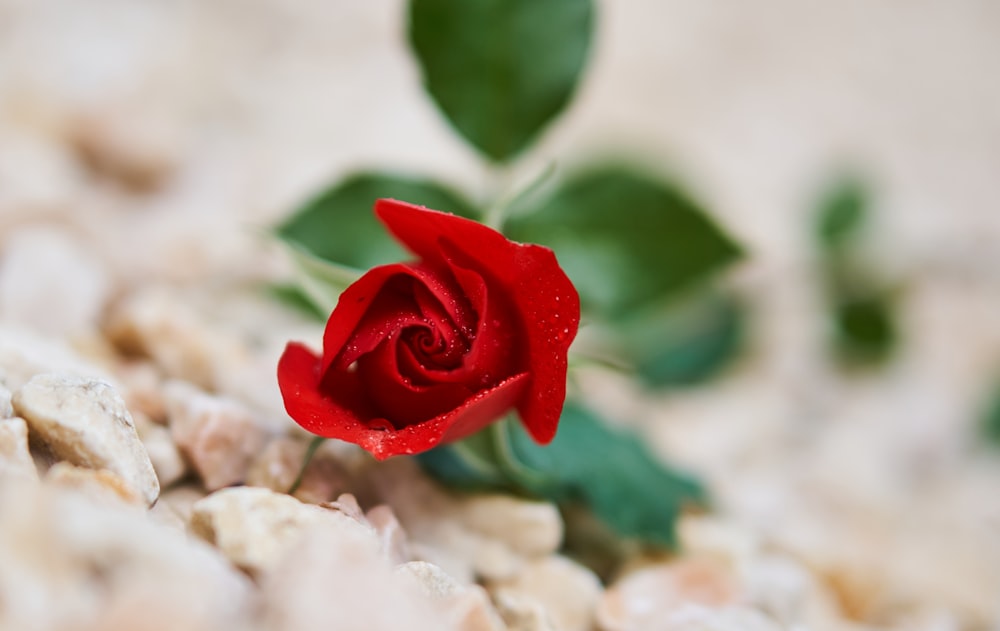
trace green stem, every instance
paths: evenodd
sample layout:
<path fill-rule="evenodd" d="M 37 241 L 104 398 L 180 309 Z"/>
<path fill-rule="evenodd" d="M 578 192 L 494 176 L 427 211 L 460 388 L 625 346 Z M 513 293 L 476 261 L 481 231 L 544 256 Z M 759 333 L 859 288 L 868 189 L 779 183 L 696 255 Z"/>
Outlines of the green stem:
<path fill-rule="evenodd" d="M 312 439 L 308 446 L 303 459 L 301 467 L 296 478 L 287 492 L 289 495 L 293 495 L 299 488 L 303 480 L 307 468 L 319 447 L 327 438 L 317 436 Z"/>
<path fill-rule="evenodd" d="M 494 201 L 488 208 L 485 214 L 484 224 L 500 232 L 506 218 L 508 210 L 521 202 L 538 191 L 545 183 L 549 181 L 556 171 L 556 166 L 554 162 L 550 162 L 542 171 L 521 190 L 517 192 L 510 192 L 509 172 L 505 170 L 497 171 L 496 181 L 500 183 L 497 192 L 494 197 Z"/>

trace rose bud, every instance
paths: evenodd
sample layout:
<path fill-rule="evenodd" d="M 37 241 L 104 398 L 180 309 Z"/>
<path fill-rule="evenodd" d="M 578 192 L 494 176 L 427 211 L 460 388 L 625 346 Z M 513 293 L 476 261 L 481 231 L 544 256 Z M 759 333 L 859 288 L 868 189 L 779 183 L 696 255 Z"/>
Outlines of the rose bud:
<path fill-rule="evenodd" d="M 417 257 L 415 261 L 374 267 L 343 292 L 325 327 L 321 357 L 300 343 L 289 343 L 278 364 L 278 381 L 288 415 L 309 432 L 358 444 L 380 460 L 397 455 L 418 453 L 474 434 L 514 408 L 532 439 L 544 445 L 554 437 L 565 397 L 568 348 L 576 335 L 581 309 L 577 292 L 547 247 L 510 241 L 497 231 L 471 220 L 393 200 L 377 200 L 374 213 L 398 241 Z"/>

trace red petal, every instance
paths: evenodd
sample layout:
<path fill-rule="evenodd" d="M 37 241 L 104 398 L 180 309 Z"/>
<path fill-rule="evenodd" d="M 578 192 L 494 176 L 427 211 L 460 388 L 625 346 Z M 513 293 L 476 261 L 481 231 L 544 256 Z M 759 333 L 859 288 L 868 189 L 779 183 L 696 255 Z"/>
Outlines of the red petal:
<path fill-rule="evenodd" d="M 359 354 L 373 350 L 385 335 L 378 335 L 377 327 L 367 327 L 370 331 L 363 340 L 355 340 L 366 344 L 366 348 L 347 349 L 362 320 L 368 320 L 368 311 L 388 281 L 398 276 L 412 277 L 438 298 L 455 322 L 467 322 L 472 318 L 467 312 L 468 306 L 454 297 L 461 295 L 456 287 L 449 287 L 439 274 L 435 274 L 421 265 L 400 263 L 380 266 L 371 269 L 342 293 L 334 310 L 328 320 L 323 339 L 323 369 L 324 373 L 343 352 L 350 356 L 352 362 Z M 386 335 L 393 322 L 403 315 L 403 311 L 394 311 L 390 309 L 383 316 Z M 417 314 L 415 305 L 406 313 L 407 317 Z"/>
<path fill-rule="evenodd" d="M 444 248 L 464 258 L 460 265 L 474 268 L 487 278 L 490 286 L 498 286 L 507 296 L 520 321 L 525 337 L 525 358 L 531 378 L 527 391 L 517 405 L 523 423 L 536 441 L 547 444 L 555 435 L 565 396 L 567 351 L 576 334 L 579 321 L 579 297 L 574 287 L 559 266 L 552 251 L 542 246 L 519 244 L 508 240 L 501 234 L 475 221 L 393 200 L 377 200 L 375 207 L 376 214 L 394 236 L 417 256 L 436 266 L 447 264 Z"/>
<path fill-rule="evenodd" d="M 387 421 L 382 429 L 374 429 L 366 425 L 350 410 L 319 392 L 320 358 L 300 344 L 290 343 L 279 361 L 278 380 L 288 414 L 306 430 L 317 435 L 355 443 L 370 452 L 379 461 L 395 455 L 421 453 L 442 443 L 461 439 L 476 432 L 495 420 L 522 396 L 527 374 L 516 375 L 489 390 L 478 393 L 453 410 L 428 421 L 396 430 Z"/>

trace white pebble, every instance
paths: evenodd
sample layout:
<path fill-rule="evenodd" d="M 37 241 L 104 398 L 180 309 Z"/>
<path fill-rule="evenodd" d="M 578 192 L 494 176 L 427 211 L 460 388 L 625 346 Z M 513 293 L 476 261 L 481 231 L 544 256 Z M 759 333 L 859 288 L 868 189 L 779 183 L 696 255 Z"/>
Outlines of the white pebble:
<path fill-rule="evenodd" d="M 122 399 L 110 385 L 100 380 L 57 374 L 43 374 L 33 378 L 12 396 L 14 408 L 27 422 L 32 432 L 38 435 L 56 457 L 79 466 L 95 469 L 106 469 L 118 475 L 136 491 L 148 505 L 154 503 L 159 493 L 159 485 L 148 455 L 137 435 L 133 420 Z"/>

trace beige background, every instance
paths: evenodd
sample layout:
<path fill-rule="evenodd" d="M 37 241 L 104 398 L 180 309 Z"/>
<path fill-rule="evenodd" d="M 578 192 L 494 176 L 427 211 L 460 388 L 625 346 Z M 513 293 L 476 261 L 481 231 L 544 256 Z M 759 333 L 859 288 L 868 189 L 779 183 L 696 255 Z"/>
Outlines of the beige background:
<path fill-rule="evenodd" d="M 636 392 L 633 385 L 605 374 L 584 375 L 595 403 L 619 421 L 634 420 L 660 453 L 699 472 L 743 533 L 793 550 L 810 565 L 869 579 L 883 588 L 872 592 L 921 612 L 958 611 L 965 620 L 995 619 L 1000 552 L 997 462 L 974 447 L 973 423 L 1000 367 L 1000 3 L 990 0 L 759 0 L 753 3 L 692 0 L 603 0 L 594 55 L 575 104 L 506 180 L 516 188 L 551 162 L 568 166 L 609 152 L 641 155 L 664 173 L 679 173 L 752 253 L 735 280 L 754 304 L 754 336 L 748 357 L 714 388 L 664 396 Z M 57 226 L 104 266 L 118 289 L 169 281 L 187 288 L 226 285 L 282 273 L 283 263 L 255 233 L 352 168 L 387 166 L 440 176 L 478 198 L 497 189 L 497 179 L 450 130 L 421 90 L 417 70 L 403 43 L 403 1 L 239 0 L 0 0 L 0 248 L 29 226 Z M 870 175 L 879 192 L 872 252 L 887 276 L 902 284 L 901 317 L 906 342 L 899 361 L 875 378 L 845 378 L 828 365 L 808 229 L 814 194 L 830 175 L 848 165 Z M 0 258 L 0 320 L 45 328 L 47 321 L 25 305 L 62 313 L 66 272 L 53 248 L 49 265 L 15 266 L 25 256 Z M 265 354 L 250 380 L 234 389 L 275 403 L 273 357 Z M 129 190 L 135 168 L 156 184 L 151 192 Z M 104 160 L 96 171 L 79 159 L 88 151 Z M 61 334 L 59 319 L 44 333 Z"/>

